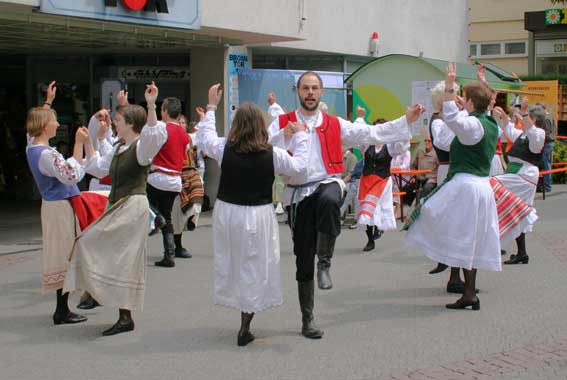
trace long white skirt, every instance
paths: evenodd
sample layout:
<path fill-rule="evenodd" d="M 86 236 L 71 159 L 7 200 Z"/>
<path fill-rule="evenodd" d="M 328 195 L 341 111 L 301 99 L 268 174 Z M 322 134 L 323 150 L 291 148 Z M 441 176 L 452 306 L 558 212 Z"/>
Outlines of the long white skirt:
<path fill-rule="evenodd" d="M 65 281 L 64 287 L 65 291 L 88 291 L 97 301 L 106 306 L 112 306 L 131 310 L 137 307 L 143 308 L 145 291 L 146 267 L 146 246 L 149 229 L 149 205 L 146 195 L 133 195 L 117 202 L 98 219 L 82 232 L 76 240 L 70 265 Z"/>
<path fill-rule="evenodd" d="M 41 208 L 42 246 L 42 253 L 41 257 L 42 267 L 42 280 L 41 284 L 43 293 L 62 288 L 69 265 L 69 261 L 75 238 L 80 232 L 80 228 L 79 223 L 71 205 L 68 200 L 49 201 L 43 200 Z"/>
<path fill-rule="evenodd" d="M 458 267 L 470 270 L 474 268 L 495 271 L 501 271 L 501 263 L 498 216 L 493 192 L 489 182 L 489 177 L 481 177 L 464 173 L 458 173 L 425 202 L 417 219 L 410 227 L 406 239 L 407 243 L 422 250 L 425 255 L 434 261 L 443 263 L 453 267 Z"/>
<path fill-rule="evenodd" d="M 214 273 L 214 304 L 230 307 L 249 313 L 262 311 L 269 308 L 281 305 L 283 301 L 281 287 L 279 234 L 278 225 L 272 204 L 260 206 L 244 206 L 236 205 L 217 199 L 213 213 Z"/>
<path fill-rule="evenodd" d="M 449 166 L 448 164 L 441 164 L 438 166 L 437 173 L 437 184 L 440 185 L 444 182 L 448 174 Z"/>
<path fill-rule="evenodd" d="M 504 167 L 503 167 L 501 159 L 499 155 L 495 154 L 492 159 L 491 164 L 490 172 L 490 176 L 495 176 L 500 175 L 505 173 Z"/>

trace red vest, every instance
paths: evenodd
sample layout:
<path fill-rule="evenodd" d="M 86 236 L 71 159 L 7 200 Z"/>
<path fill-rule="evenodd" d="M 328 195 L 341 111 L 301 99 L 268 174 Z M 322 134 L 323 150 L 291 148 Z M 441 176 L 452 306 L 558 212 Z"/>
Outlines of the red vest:
<path fill-rule="evenodd" d="M 189 136 L 183 128 L 177 124 L 171 123 L 167 123 L 166 128 L 168 136 L 165 143 L 153 160 L 152 164 L 164 168 L 177 171 L 181 174 L 183 166 L 183 162 L 186 156 L 186 148 L 189 143 Z"/>
<path fill-rule="evenodd" d="M 321 125 L 315 128 L 315 129 L 320 141 L 321 153 L 327 173 L 332 174 L 343 173 L 344 169 L 343 160 L 340 123 L 337 117 L 322 113 L 323 120 Z M 290 121 L 296 123 L 297 119 L 295 111 L 279 116 L 279 124 L 281 130 L 286 127 Z"/>

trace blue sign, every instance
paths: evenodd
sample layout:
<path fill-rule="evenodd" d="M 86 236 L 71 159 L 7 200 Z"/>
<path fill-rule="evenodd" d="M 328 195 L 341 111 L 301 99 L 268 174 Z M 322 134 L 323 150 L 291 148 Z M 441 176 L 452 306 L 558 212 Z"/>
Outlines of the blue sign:
<path fill-rule="evenodd" d="M 139 10 L 133 10 L 126 6 L 124 0 L 111 1 L 103 0 L 41 0 L 40 8 L 40 12 L 59 15 L 71 16 L 95 19 L 102 21 L 114 21 L 165 27 L 187 29 L 200 29 L 199 6 L 199 0 L 168 0 L 159 2 L 158 6 L 149 7 L 157 9 L 149 11 L 147 6 Z M 166 8 L 168 12 L 164 12 L 162 3 L 167 4 Z M 148 0 L 149 6 L 157 2 Z M 144 3 L 144 1 L 138 1 L 134 3 Z"/>

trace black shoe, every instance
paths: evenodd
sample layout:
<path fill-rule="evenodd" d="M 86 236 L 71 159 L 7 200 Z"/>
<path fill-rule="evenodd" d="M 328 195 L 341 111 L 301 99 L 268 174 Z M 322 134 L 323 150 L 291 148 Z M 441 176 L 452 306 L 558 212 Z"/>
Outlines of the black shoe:
<path fill-rule="evenodd" d="M 429 270 L 429 274 L 435 274 L 440 273 L 446 270 L 448 267 L 447 265 L 442 263 L 438 263 L 437 267 L 430 271 Z"/>
<path fill-rule="evenodd" d="M 317 271 L 318 287 L 323 290 L 327 290 L 332 288 L 333 286 L 331 278 L 329 273 L 329 269 L 325 268 Z"/>
<path fill-rule="evenodd" d="M 380 230 L 376 228 L 374 233 L 373 236 L 373 240 L 377 240 L 381 237 L 384 232 L 385 231 Z"/>
<path fill-rule="evenodd" d="M 130 320 L 126 322 L 123 322 L 119 320 L 110 328 L 104 331 L 103 331 L 102 335 L 105 336 L 109 336 L 118 334 L 126 332 L 133 331 L 135 326 L 133 320 Z"/>
<path fill-rule="evenodd" d="M 375 249 L 375 244 L 373 240 L 372 241 L 368 241 L 364 248 L 363 249 L 364 252 L 370 251 L 374 249 Z"/>
<path fill-rule="evenodd" d="M 164 256 L 164 257 L 162 260 L 155 262 L 155 266 L 164 267 L 170 268 L 175 267 L 175 261 L 171 258 L 168 256 Z"/>
<path fill-rule="evenodd" d="M 451 309 L 465 309 L 470 306 L 471 306 L 472 310 L 476 310 L 476 311 L 480 310 L 480 301 L 477 296 L 475 301 L 467 301 L 462 299 L 462 298 L 458 300 L 454 303 L 446 305 L 446 308 Z"/>
<path fill-rule="evenodd" d="M 192 256 L 192 254 L 184 248 L 180 248 L 182 249 L 176 249 L 175 252 L 175 257 L 178 258 L 191 258 Z"/>
<path fill-rule="evenodd" d="M 237 339 L 237 345 L 240 346 L 245 346 L 249 343 L 252 342 L 255 338 L 255 336 L 249 331 L 243 335 L 238 334 Z"/>
<path fill-rule="evenodd" d="M 526 254 L 522 255 L 511 255 L 509 260 L 504 261 L 504 264 L 528 264 L 529 260 L 529 256 Z"/>
<path fill-rule="evenodd" d="M 309 321 L 303 321 L 302 330 L 302 335 L 309 339 L 320 339 L 323 337 L 324 333 L 323 331 L 317 328 L 313 322 L 313 320 Z"/>
<path fill-rule="evenodd" d="M 79 309 L 86 310 L 94 309 L 95 308 L 101 306 L 94 298 L 90 297 L 87 298 L 79 303 L 76 307 Z"/>
<path fill-rule="evenodd" d="M 160 214 L 156 214 L 156 216 L 154 220 L 154 224 L 155 228 L 148 234 L 151 236 L 152 236 L 160 232 L 162 227 L 165 226 L 166 222 L 165 218 Z"/>
<path fill-rule="evenodd" d="M 464 292 L 464 283 L 462 282 L 458 282 L 460 283 L 447 283 L 446 291 L 449 293 L 463 294 Z M 479 289 L 475 289 L 475 293 L 479 293 Z"/>
<path fill-rule="evenodd" d="M 80 323 L 86 321 L 87 321 L 87 317 L 80 315 L 74 313 L 69 311 L 66 315 L 63 316 L 56 314 L 53 315 L 53 319 L 54 325 L 69 324 L 73 324 Z"/>

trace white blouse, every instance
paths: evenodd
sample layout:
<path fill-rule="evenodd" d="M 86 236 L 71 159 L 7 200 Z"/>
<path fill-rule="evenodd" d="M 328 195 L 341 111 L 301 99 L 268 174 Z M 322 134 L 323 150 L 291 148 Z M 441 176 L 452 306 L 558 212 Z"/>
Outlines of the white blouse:
<path fill-rule="evenodd" d="M 443 104 L 443 118 L 448 126 L 455 134 L 455 135 L 463 145 L 474 145 L 480 142 L 484 135 L 484 129 L 479 119 L 475 117 L 459 111 L 458 107 L 454 101 L 445 101 Z"/>
<path fill-rule="evenodd" d="M 290 176 L 298 175 L 305 171 L 307 167 L 307 134 L 304 132 L 298 132 L 290 139 L 289 150 L 294 156 L 290 155 L 287 151 L 274 146 L 273 149 L 273 156 L 274 174 Z M 215 124 L 215 112 L 209 111 L 205 114 L 205 119 L 198 124 L 198 129 L 197 136 L 200 147 L 206 155 L 216 160 L 220 165 L 222 162 L 224 151 L 226 144 L 226 138 L 222 137 L 218 137 Z"/>
<path fill-rule="evenodd" d="M 130 145 L 118 145 L 118 147 L 113 147 L 106 139 L 99 142 L 99 149 L 91 158 L 87 160 L 85 167 L 86 172 L 98 178 L 102 178 L 109 175 L 110 165 L 115 154 L 120 154 L 129 148 Z M 163 131 L 154 126 L 152 127 L 146 125 L 142 130 L 138 139 L 138 143 L 136 149 L 136 155 L 139 165 L 144 166 L 150 165 L 154 157 L 159 151 L 163 143 Z"/>
<path fill-rule="evenodd" d="M 65 184 L 75 184 L 81 181 L 85 173 L 84 167 L 72 157 L 66 159 L 55 149 L 51 147 L 47 147 L 47 149 L 43 150 L 40 156 L 38 164 L 40 172 L 44 175 L 49 177 L 53 177 Z M 25 149 L 29 149 L 33 147 L 42 146 L 38 144 L 33 144 L 33 138 L 28 136 L 28 145 Z"/>

